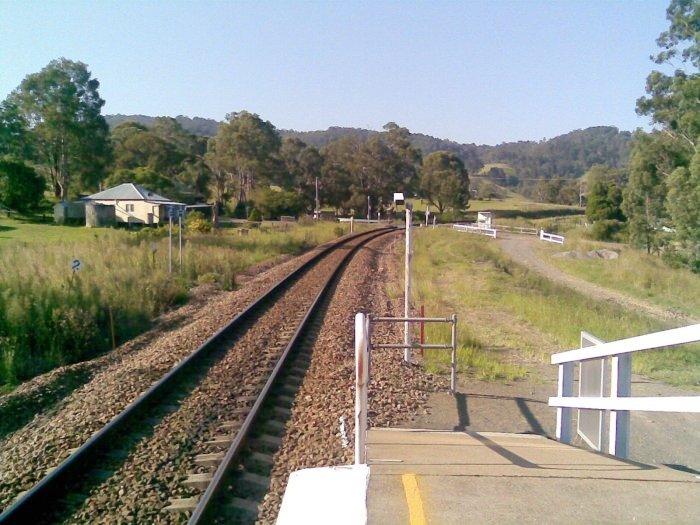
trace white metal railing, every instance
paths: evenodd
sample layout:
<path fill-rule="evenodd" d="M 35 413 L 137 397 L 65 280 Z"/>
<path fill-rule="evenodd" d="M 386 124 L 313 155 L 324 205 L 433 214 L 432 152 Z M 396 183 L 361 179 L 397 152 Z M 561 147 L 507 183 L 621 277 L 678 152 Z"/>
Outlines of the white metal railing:
<path fill-rule="evenodd" d="M 503 230 L 509 232 L 521 234 L 526 235 L 532 235 L 536 236 L 539 234 L 539 230 L 535 228 L 530 228 L 522 227 L 507 225 L 498 225 L 494 224 L 493 227 L 497 230 Z"/>
<path fill-rule="evenodd" d="M 545 230 L 540 230 L 539 239 L 544 241 L 551 242 L 564 245 L 565 237 L 544 231 Z"/>
<path fill-rule="evenodd" d="M 366 441 L 368 392 L 371 352 L 371 348 L 403 349 L 407 348 L 422 349 L 451 349 L 451 386 L 450 391 L 453 395 L 456 391 L 457 349 L 457 316 L 453 314 L 451 318 L 402 317 L 404 318 L 376 317 L 362 313 L 357 313 L 355 317 L 355 353 L 356 389 L 355 412 L 355 464 L 362 464 L 366 462 Z M 371 345 L 371 324 L 375 322 L 428 323 L 451 323 L 451 345 L 413 343 L 409 345 L 403 344 L 381 344 Z"/>
<path fill-rule="evenodd" d="M 629 450 L 629 411 L 683 412 L 700 413 L 700 396 L 656 397 L 631 397 L 631 353 L 673 346 L 700 341 L 700 324 L 688 326 L 586 347 L 552 355 L 551 362 L 559 366 L 558 396 L 549 398 L 549 405 L 557 408 L 557 422 L 556 435 L 559 440 L 567 443 L 571 442 L 571 430 L 573 419 L 573 409 L 584 409 L 610 412 L 608 448 L 609 453 L 621 457 L 627 457 Z M 573 397 L 573 382 L 575 364 L 580 362 L 582 366 L 606 359 L 611 356 L 610 381 L 610 395 L 606 397 Z M 584 371 L 582 370 L 581 383 L 587 382 Z M 583 332 L 582 339 L 591 337 Z"/>
<path fill-rule="evenodd" d="M 453 224 L 452 227 L 457 230 L 485 235 L 496 239 L 497 233 L 496 229 L 489 228 L 485 228 L 472 224 Z"/>
<path fill-rule="evenodd" d="M 344 223 L 348 223 L 352 222 L 360 224 L 370 224 L 389 223 L 393 222 L 393 219 L 384 219 L 380 220 L 374 219 L 360 219 L 350 217 L 352 218 L 337 218 L 338 222 Z"/>

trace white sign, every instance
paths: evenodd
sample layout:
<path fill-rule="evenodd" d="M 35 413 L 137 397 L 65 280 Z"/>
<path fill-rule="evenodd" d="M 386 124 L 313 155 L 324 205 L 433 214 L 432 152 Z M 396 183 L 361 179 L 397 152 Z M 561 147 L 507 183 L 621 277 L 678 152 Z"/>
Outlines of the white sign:
<path fill-rule="evenodd" d="M 78 259 L 74 259 L 71 264 L 71 268 L 73 272 L 79 271 L 81 268 L 81 261 Z"/>

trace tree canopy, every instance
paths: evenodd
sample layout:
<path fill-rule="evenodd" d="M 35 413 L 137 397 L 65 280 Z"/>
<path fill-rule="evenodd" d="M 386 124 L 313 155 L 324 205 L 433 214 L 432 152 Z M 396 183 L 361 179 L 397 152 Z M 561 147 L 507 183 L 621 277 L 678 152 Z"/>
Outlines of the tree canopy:
<path fill-rule="evenodd" d="M 458 211 L 466 207 L 469 200 L 469 179 L 468 174 L 461 160 L 456 154 L 443 151 L 439 151 L 430 154 L 424 160 L 420 185 L 421 195 L 438 208 L 439 213 L 443 213 L 448 208 Z"/>
<path fill-rule="evenodd" d="M 103 177 L 110 158 L 110 152 L 108 136 L 109 130 L 101 111 L 104 101 L 98 93 L 99 82 L 92 77 L 85 64 L 62 58 L 51 62 L 38 73 L 28 75 L 16 90 L 12 92 L 5 103 L 5 107 L 17 108 L 18 115 L 26 122 L 32 141 L 36 146 L 36 161 L 48 171 L 56 196 L 66 200 L 71 185 L 76 185 L 78 189 L 96 185 Z"/>

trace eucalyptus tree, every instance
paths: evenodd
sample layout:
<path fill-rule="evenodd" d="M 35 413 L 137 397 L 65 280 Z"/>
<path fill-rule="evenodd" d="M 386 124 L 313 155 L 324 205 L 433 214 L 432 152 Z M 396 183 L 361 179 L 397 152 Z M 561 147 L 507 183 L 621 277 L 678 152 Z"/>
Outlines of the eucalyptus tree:
<path fill-rule="evenodd" d="M 72 185 L 84 188 L 95 187 L 102 178 L 110 157 L 108 124 L 100 113 L 105 101 L 99 95 L 99 81 L 93 78 L 84 63 L 61 58 L 52 61 L 38 73 L 28 75 L 9 96 L 5 103 L 16 107 L 21 118 L 25 120 L 36 149 L 36 161 L 47 171 L 56 196 L 65 200 Z"/>
<path fill-rule="evenodd" d="M 268 182 L 274 179 L 275 174 L 279 172 L 280 166 L 277 155 L 281 146 L 281 138 L 274 126 L 268 121 L 263 120 L 256 114 L 243 111 L 228 114 L 225 122 L 220 125 L 216 138 L 216 154 L 223 169 L 237 178 L 238 202 L 245 202 L 257 182 Z"/>
<path fill-rule="evenodd" d="M 456 154 L 444 151 L 436 151 L 424 158 L 420 186 L 421 195 L 433 205 L 438 208 L 439 213 L 443 213 L 448 207 L 457 212 L 465 208 L 469 200 L 469 177 L 462 161 Z"/>
<path fill-rule="evenodd" d="M 672 0 L 667 10 L 669 29 L 659 36 L 657 43 L 662 50 L 653 58 L 657 64 L 674 67 L 673 74 L 655 70 L 647 76 L 646 89 L 648 95 L 637 100 L 637 113 L 649 116 L 658 129 L 652 134 L 636 133 L 630 163 L 630 180 L 624 192 L 623 209 L 629 220 L 630 237 L 634 244 L 643 246 L 649 251 L 654 251 L 663 243 L 664 229 L 674 231 L 676 239 L 683 244 L 691 263 L 696 265 L 700 251 L 700 228 L 696 211 L 700 206 L 700 192 L 696 188 L 698 180 L 696 159 L 699 151 L 700 121 L 700 3 L 694 0 Z"/>

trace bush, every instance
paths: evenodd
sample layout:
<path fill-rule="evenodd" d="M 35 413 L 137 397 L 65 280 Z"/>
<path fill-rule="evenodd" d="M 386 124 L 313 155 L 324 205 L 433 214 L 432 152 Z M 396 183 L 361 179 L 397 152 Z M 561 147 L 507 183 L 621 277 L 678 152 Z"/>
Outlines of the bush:
<path fill-rule="evenodd" d="M 594 224 L 591 230 L 591 237 L 596 240 L 603 241 L 619 241 L 623 240 L 625 228 L 625 224 L 623 222 L 616 220 L 602 220 L 594 223 Z"/>
<path fill-rule="evenodd" d="M 195 211 L 188 214 L 185 220 L 185 229 L 191 232 L 206 233 L 210 233 L 212 229 L 212 225 L 211 221 L 207 220 L 203 213 L 198 211 Z"/>
<path fill-rule="evenodd" d="M 260 211 L 257 208 L 253 207 L 250 212 L 248 219 L 250 221 L 258 222 L 262 221 L 262 215 Z"/>

